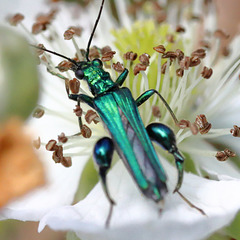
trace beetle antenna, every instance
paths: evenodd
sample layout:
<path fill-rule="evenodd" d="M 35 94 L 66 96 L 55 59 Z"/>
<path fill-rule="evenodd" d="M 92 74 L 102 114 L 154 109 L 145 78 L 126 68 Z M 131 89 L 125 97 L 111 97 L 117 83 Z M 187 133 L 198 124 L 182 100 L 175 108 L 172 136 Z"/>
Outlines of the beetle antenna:
<path fill-rule="evenodd" d="M 63 55 L 53 51 L 40 47 L 30 44 L 30 46 L 31 46 L 38 49 L 45 51 L 58 56 L 66 59 L 70 62 L 74 64 L 76 66 L 77 66 L 77 62 L 74 60 Z"/>
<path fill-rule="evenodd" d="M 86 54 L 86 60 L 89 61 L 90 61 L 89 59 L 89 55 L 90 47 L 95 31 L 101 16 L 102 11 L 105 0 L 102 0 L 102 3 L 99 11 L 98 16 L 96 20 L 95 24 L 90 37 L 88 42 Z"/>

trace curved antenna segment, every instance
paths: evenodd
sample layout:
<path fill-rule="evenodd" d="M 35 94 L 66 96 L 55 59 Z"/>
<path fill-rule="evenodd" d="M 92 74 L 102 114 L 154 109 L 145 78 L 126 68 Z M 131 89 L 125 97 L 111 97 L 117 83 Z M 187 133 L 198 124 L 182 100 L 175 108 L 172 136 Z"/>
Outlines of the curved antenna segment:
<path fill-rule="evenodd" d="M 77 62 L 74 60 L 63 55 L 53 51 L 43 48 L 30 44 L 30 46 L 31 46 L 38 49 L 45 51 L 58 56 L 66 59 L 70 62 L 77 66 Z"/>
<path fill-rule="evenodd" d="M 89 61 L 89 55 L 90 47 L 95 31 L 97 26 L 100 19 L 103 8 L 103 7 L 105 0 L 102 0 L 102 3 L 99 11 L 98 16 L 95 23 L 94 27 L 88 42 L 86 54 L 86 59 L 89 63 L 90 59 Z"/>

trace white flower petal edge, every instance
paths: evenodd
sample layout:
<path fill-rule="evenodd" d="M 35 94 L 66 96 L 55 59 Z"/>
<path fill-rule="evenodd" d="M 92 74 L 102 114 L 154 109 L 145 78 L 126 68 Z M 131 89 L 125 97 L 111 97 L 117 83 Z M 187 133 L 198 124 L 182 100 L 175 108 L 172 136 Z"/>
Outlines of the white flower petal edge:
<path fill-rule="evenodd" d="M 158 211 L 160 207 L 145 199 L 136 188 L 121 162 L 118 162 L 108 176 L 108 180 L 112 197 L 116 200 L 117 204 L 113 211 L 113 214 L 109 230 L 104 227 L 109 206 L 99 183 L 84 200 L 73 206 L 61 207 L 52 211 L 43 217 L 39 226 L 39 232 L 47 225 L 55 230 L 68 230 L 75 231 L 80 238 L 85 240 L 96 239 L 100 240 L 145 239 L 157 240 L 158 238 L 171 240 L 175 239 L 184 240 L 193 240 L 202 239 L 231 222 L 240 208 L 240 194 L 237 190 L 240 186 L 240 181 L 236 179 L 232 179 L 220 181 L 209 180 L 190 174 L 185 174 L 184 182 L 181 191 L 186 197 L 196 205 L 204 210 L 207 216 L 203 216 L 196 210 L 190 207 L 176 194 L 169 193 L 165 200 L 165 204 L 161 213 Z M 172 176 L 175 176 L 175 169 L 165 161 L 164 165 L 170 178 L 170 185 L 174 186 Z"/>

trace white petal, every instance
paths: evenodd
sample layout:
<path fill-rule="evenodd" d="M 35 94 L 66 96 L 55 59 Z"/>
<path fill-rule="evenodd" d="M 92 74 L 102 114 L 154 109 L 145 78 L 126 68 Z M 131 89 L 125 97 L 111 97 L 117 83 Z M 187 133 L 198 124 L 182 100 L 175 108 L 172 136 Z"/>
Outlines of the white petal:
<path fill-rule="evenodd" d="M 109 206 L 109 205 L 101 189 L 101 185 L 97 185 L 87 197 L 86 199 L 73 206 L 63 207 L 50 212 L 41 220 L 39 228 L 40 231 L 47 225 L 56 230 L 71 230 L 76 232 L 81 239 L 85 240 L 96 239 L 100 240 L 131 239 L 138 239 L 142 240 L 147 239 L 156 240 L 160 238 L 169 240 L 173 239 L 186 240 L 202 239 L 218 229 L 230 223 L 240 208 L 240 194 L 237 190 L 240 186 L 240 181 L 234 179 L 227 181 L 216 181 L 204 179 L 190 174 L 186 174 L 181 192 L 191 201 L 196 205 L 204 210 L 208 216 L 204 216 L 194 209 L 190 207 L 176 194 L 169 193 L 165 200 L 165 205 L 161 214 L 158 213 L 159 206 L 144 198 L 136 188 L 128 174 L 121 163 L 118 163 L 108 176 L 108 180 L 112 197 L 116 200 L 117 204 L 113 212 L 110 228 L 105 230 L 104 226 Z M 172 183 L 173 179 L 171 177 L 175 170 L 173 167 L 165 163 L 165 167 Z"/>

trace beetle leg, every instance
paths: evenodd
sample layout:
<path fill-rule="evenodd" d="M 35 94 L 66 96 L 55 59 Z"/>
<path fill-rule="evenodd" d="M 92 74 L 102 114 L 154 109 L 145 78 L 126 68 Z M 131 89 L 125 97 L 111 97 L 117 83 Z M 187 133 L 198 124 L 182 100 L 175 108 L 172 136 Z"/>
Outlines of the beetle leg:
<path fill-rule="evenodd" d="M 116 82 L 119 86 L 123 86 L 122 85 L 127 77 L 128 73 L 128 69 L 125 68 L 124 70 L 119 76 L 116 81 Z"/>
<path fill-rule="evenodd" d="M 110 197 L 109 191 L 107 185 L 106 179 L 106 175 L 111 165 L 112 158 L 114 149 L 113 140 L 107 137 L 106 137 L 99 139 L 94 148 L 93 156 L 95 161 L 99 169 L 99 174 L 103 189 L 108 200 L 110 204 L 110 208 L 108 216 L 106 222 L 106 227 L 110 226 L 109 225 L 112 213 L 113 207 L 115 204 L 114 200 Z"/>
<path fill-rule="evenodd" d="M 183 156 L 179 153 L 176 143 L 175 135 L 171 129 L 165 125 L 160 123 L 152 123 L 146 127 L 147 132 L 151 140 L 154 141 L 174 156 L 176 165 L 178 172 L 178 181 L 174 191 L 175 192 L 179 190 L 181 186 L 183 179 L 183 166 L 184 160 Z"/>
<path fill-rule="evenodd" d="M 149 89 L 151 90 L 148 90 L 142 94 L 136 99 L 136 103 L 138 107 L 150 98 L 154 93 L 158 95 L 161 100 L 171 115 L 171 116 L 174 121 L 176 125 L 178 125 L 178 121 L 175 115 L 170 107 L 166 101 L 159 92 L 154 89 Z"/>

